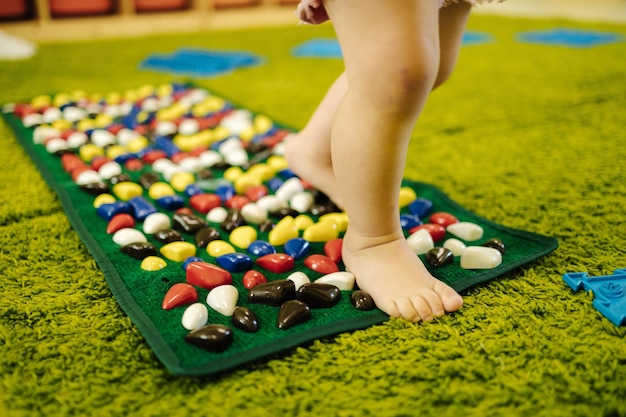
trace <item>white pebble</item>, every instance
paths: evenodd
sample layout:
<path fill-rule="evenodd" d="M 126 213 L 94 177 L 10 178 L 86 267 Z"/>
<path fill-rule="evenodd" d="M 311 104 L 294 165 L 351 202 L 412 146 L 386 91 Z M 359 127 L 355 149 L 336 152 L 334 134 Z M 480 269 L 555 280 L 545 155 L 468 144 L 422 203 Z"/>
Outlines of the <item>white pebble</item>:
<path fill-rule="evenodd" d="M 230 151 L 224 155 L 224 160 L 229 164 L 233 166 L 242 166 L 246 164 L 249 160 L 247 152 L 242 148 L 234 149 Z"/>
<path fill-rule="evenodd" d="M 102 148 L 118 143 L 116 141 L 116 136 L 110 132 L 106 130 L 102 129 L 97 129 L 92 132 L 91 137 L 91 141 L 96 145 Z"/>
<path fill-rule="evenodd" d="M 189 156 L 180 161 L 178 165 L 186 172 L 197 173 L 201 171 L 204 167 L 199 157 Z"/>
<path fill-rule="evenodd" d="M 218 152 L 210 150 L 209 150 L 202 152 L 199 156 L 199 158 L 201 162 L 204 167 L 211 167 L 214 165 L 223 161 L 223 158 Z"/>
<path fill-rule="evenodd" d="M 156 172 L 161 174 L 167 170 L 168 170 L 175 166 L 175 164 L 169 159 L 165 158 L 162 158 L 158 159 L 152 163 L 152 169 Z"/>
<path fill-rule="evenodd" d="M 287 207 L 287 203 L 274 195 L 266 195 L 268 196 L 261 197 L 256 203 L 267 211 L 269 212 L 273 212 Z"/>
<path fill-rule="evenodd" d="M 492 269 L 500 265 L 502 261 L 502 254 L 496 249 L 488 247 L 476 246 L 468 246 L 463 252 L 461 256 L 460 263 L 461 268 L 468 269 Z"/>
<path fill-rule="evenodd" d="M 460 256 L 465 249 L 466 247 L 465 243 L 455 238 L 452 238 L 448 239 L 444 242 L 443 247 L 449 250 L 453 253 L 454 256 Z"/>
<path fill-rule="evenodd" d="M 415 254 L 419 255 L 424 254 L 434 247 L 434 242 L 430 233 L 425 229 L 419 229 L 419 230 L 410 235 L 407 239 L 408 244 Z"/>
<path fill-rule="evenodd" d="M 83 145 L 88 142 L 88 136 L 83 132 L 77 131 L 72 133 L 68 136 L 67 141 L 68 145 L 72 148 L 78 149 L 79 148 Z"/>
<path fill-rule="evenodd" d="M 286 181 L 277 189 L 275 193 L 276 197 L 285 202 L 285 203 L 289 202 L 292 197 L 304 190 L 302 183 L 297 177 L 292 177 Z"/>
<path fill-rule="evenodd" d="M 117 134 L 117 140 L 119 145 L 125 146 L 131 141 L 141 136 L 139 133 L 133 130 L 126 128 L 122 128 Z"/>
<path fill-rule="evenodd" d="M 291 198 L 289 203 L 290 207 L 300 213 L 304 213 L 310 210 L 314 203 L 314 198 L 311 193 L 306 191 L 302 191 L 297 193 Z"/>
<path fill-rule="evenodd" d="M 143 229 L 144 233 L 149 234 L 154 234 L 159 231 L 169 229 L 171 226 L 171 221 L 168 215 L 164 213 L 159 212 L 155 212 L 147 216 L 144 220 L 143 225 Z"/>
<path fill-rule="evenodd" d="M 248 203 L 242 207 L 241 212 L 242 215 L 246 221 L 246 222 L 254 224 L 260 224 L 268 219 L 268 211 L 256 203 Z"/>
<path fill-rule="evenodd" d="M 98 172 L 103 178 L 108 180 L 113 177 L 122 173 L 122 168 L 120 164 L 114 161 L 111 161 L 106 163 L 101 166 Z"/>
<path fill-rule="evenodd" d="M 54 139 L 49 139 L 47 143 L 46 144 L 46 150 L 50 153 L 55 153 L 60 151 L 67 150 L 69 147 L 67 143 L 64 139 L 60 138 L 52 138 Z"/>
<path fill-rule="evenodd" d="M 79 174 L 76 178 L 75 183 L 80 186 L 90 184 L 103 182 L 101 175 L 97 172 L 93 170 L 85 170 Z"/>
<path fill-rule="evenodd" d="M 41 114 L 37 113 L 32 113 L 27 115 L 26 115 L 22 118 L 22 122 L 24 126 L 28 128 L 40 125 L 44 123 L 43 117 Z"/>
<path fill-rule="evenodd" d="M 123 228 L 114 233 L 112 240 L 120 246 L 124 246 L 132 243 L 143 242 L 147 242 L 146 236 L 140 231 L 136 229 L 132 228 Z"/>
<path fill-rule="evenodd" d="M 457 237 L 466 241 L 474 241 L 482 238 L 483 234 L 483 228 L 476 224 L 469 222 L 460 222 L 449 225 L 446 230 Z"/>
<path fill-rule="evenodd" d="M 232 316 L 237 305 L 239 294 L 237 288 L 231 285 L 222 285 L 212 289 L 208 294 L 206 300 L 207 304 L 216 311 L 225 316 Z"/>
<path fill-rule="evenodd" d="M 187 307 L 184 312 L 181 321 L 183 327 L 188 330 L 191 331 L 198 329 L 204 326 L 208 321 L 208 308 L 204 304 L 200 303 L 194 303 Z"/>
<path fill-rule="evenodd" d="M 86 111 L 80 108 L 73 106 L 69 106 L 63 109 L 63 118 L 71 123 L 77 122 L 81 120 L 86 118 L 88 115 Z"/>
<path fill-rule="evenodd" d="M 319 278 L 314 282 L 318 283 L 322 283 L 331 284 L 337 286 L 341 290 L 345 290 L 350 291 L 354 288 L 355 282 L 355 276 L 350 272 L 343 271 L 339 271 L 325 275 Z"/>
<path fill-rule="evenodd" d="M 170 121 L 161 121 L 156 124 L 155 132 L 157 136 L 165 136 L 174 134 L 177 132 L 177 128 L 176 124 Z"/>
<path fill-rule="evenodd" d="M 36 144 L 43 144 L 47 140 L 51 138 L 58 137 L 61 133 L 56 129 L 46 125 L 36 127 L 33 131 L 33 142 Z"/>
<path fill-rule="evenodd" d="M 45 123 L 53 123 L 53 122 L 62 118 L 62 112 L 59 108 L 55 107 L 51 107 L 51 108 L 46 109 L 43 114 L 43 119 Z"/>
<path fill-rule="evenodd" d="M 212 223 L 221 223 L 225 221 L 228 215 L 228 211 L 223 207 L 219 206 L 221 207 L 216 207 L 212 209 L 208 212 L 206 217 L 207 221 L 211 222 Z"/>
<path fill-rule="evenodd" d="M 179 124 L 178 129 L 179 134 L 186 135 L 192 135 L 198 132 L 199 130 L 199 124 L 197 120 L 193 119 L 185 119 Z"/>
<path fill-rule="evenodd" d="M 303 284 L 310 283 L 310 280 L 306 274 L 300 271 L 298 271 L 291 274 L 287 277 L 287 279 L 292 281 L 295 283 L 296 291 L 300 288 Z"/>

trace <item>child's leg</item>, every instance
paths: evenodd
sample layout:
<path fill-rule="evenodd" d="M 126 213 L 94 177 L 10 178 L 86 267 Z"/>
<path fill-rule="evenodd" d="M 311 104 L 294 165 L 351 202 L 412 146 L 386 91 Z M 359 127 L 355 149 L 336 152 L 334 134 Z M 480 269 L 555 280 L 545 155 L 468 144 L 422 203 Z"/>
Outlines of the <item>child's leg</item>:
<path fill-rule="evenodd" d="M 453 289 L 431 276 L 420 260 L 407 245 L 399 221 L 398 194 L 404 170 L 408 142 L 414 125 L 437 78 L 439 63 L 438 5 L 436 0 L 396 0 L 389 2 L 377 0 L 327 0 L 324 4 L 334 25 L 344 55 L 348 85 L 347 91 L 337 111 L 331 136 L 331 154 L 337 187 L 350 221 L 344 240 L 344 261 L 348 269 L 355 274 L 359 287 L 372 295 L 378 307 L 393 316 L 414 320 L 428 320 L 461 307 L 462 299 Z"/>

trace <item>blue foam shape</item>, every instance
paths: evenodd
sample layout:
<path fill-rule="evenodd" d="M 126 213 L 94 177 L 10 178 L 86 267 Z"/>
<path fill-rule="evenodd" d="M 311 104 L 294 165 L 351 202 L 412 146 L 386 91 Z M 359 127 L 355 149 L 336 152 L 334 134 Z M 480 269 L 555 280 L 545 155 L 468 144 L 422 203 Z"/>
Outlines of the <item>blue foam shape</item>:
<path fill-rule="evenodd" d="M 247 67 L 258 65 L 262 62 L 261 58 L 251 53 L 240 51 L 222 51 L 188 48 L 181 48 L 170 54 L 154 54 L 149 56 L 140 64 L 139 68 L 195 77 L 210 77 L 220 75 L 231 72 L 238 68 Z"/>
<path fill-rule="evenodd" d="M 292 49 L 292 55 L 296 57 L 330 58 L 342 58 L 342 52 L 339 44 L 336 39 L 313 39 L 299 45 Z M 473 31 L 469 31 L 463 34 L 462 45 L 468 45 L 492 42 L 492 36 L 486 33 Z"/>
<path fill-rule="evenodd" d="M 518 34 L 518 40 L 521 42 L 543 44 L 564 46 L 573 47 L 591 47 L 604 44 L 619 42 L 623 41 L 623 37 L 619 34 L 606 32 L 583 30 L 560 28 L 555 29 L 540 31 L 525 32 Z"/>
<path fill-rule="evenodd" d="M 593 291 L 594 299 L 592 305 L 597 310 L 614 324 L 617 326 L 626 325 L 626 268 L 624 269 L 616 269 L 612 275 L 606 276 L 589 277 L 587 273 L 583 272 L 577 272 L 567 273 L 563 275 L 563 280 L 575 291 L 582 289 Z"/>

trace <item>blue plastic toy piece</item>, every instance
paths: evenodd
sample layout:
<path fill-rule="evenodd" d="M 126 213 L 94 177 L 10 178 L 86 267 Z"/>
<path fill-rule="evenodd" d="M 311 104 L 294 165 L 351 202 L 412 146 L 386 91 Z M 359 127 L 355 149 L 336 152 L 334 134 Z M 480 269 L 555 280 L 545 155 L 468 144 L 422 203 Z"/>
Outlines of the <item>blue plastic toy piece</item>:
<path fill-rule="evenodd" d="M 613 275 L 606 276 L 590 277 L 584 272 L 567 273 L 563 275 L 563 279 L 574 291 L 582 289 L 593 291 L 594 296 L 593 307 L 597 310 L 617 326 L 626 325 L 626 268 L 615 270 Z"/>

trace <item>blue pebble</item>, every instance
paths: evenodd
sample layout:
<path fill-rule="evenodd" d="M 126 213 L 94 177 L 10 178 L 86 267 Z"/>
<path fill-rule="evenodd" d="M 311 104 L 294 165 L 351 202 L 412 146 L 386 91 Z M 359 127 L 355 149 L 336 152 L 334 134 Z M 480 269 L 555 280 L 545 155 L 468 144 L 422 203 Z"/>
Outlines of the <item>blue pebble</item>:
<path fill-rule="evenodd" d="M 226 184 L 218 186 L 215 191 L 215 194 L 217 194 L 223 202 L 230 200 L 236 193 L 233 185 L 229 183 L 230 184 Z"/>
<path fill-rule="evenodd" d="M 167 210 L 175 210 L 185 206 L 185 201 L 181 196 L 177 195 L 172 195 L 166 196 L 160 198 L 155 201 L 161 207 Z"/>
<path fill-rule="evenodd" d="M 284 244 L 284 249 L 285 253 L 291 256 L 296 260 L 301 259 L 308 254 L 310 247 L 310 243 L 306 240 L 300 237 L 291 239 Z"/>
<path fill-rule="evenodd" d="M 285 180 L 287 180 L 294 177 L 298 177 L 297 176 L 291 169 L 287 168 L 285 168 L 277 173 L 277 175 L 281 178 Z"/>
<path fill-rule="evenodd" d="M 409 214 L 401 214 L 400 217 L 401 226 L 403 230 L 409 230 L 422 224 L 422 223 L 419 217 L 415 215 Z"/>
<path fill-rule="evenodd" d="M 193 262 L 206 262 L 201 258 L 196 256 L 192 256 L 190 257 L 189 257 L 184 261 L 182 266 L 183 270 L 186 270 L 189 264 Z"/>
<path fill-rule="evenodd" d="M 244 254 L 238 253 L 229 253 L 220 256 L 216 258 L 216 262 L 217 262 L 219 266 L 232 273 L 243 272 L 247 271 L 251 269 L 253 265 L 252 258 Z"/>
<path fill-rule="evenodd" d="M 114 161 L 121 165 L 123 165 L 128 161 L 132 159 L 136 159 L 138 158 L 137 154 L 133 153 L 127 153 L 118 156 L 114 158 Z"/>
<path fill-rule="evenodd" d="M 191 184 L 185 188 L 184 192 L 187 197 L 191 197 L 195 195 L 202 194 L 204 194 L 204 192 L 200 186 L 196 184 Z"/>
<path fill-rule="evenodd" d="M 113 203 L 106 203 L 101 205 L 96 209 L 96 213 L 106 221 L 110 221 L 115 215 L 123 213 L 129 213 L 130 209 L 128 203 L 124 202 L 115 202 Z"/>
<path fill-rule="evenodd" d="M 131 212 L 134 218 L 139 221 L 143 221 L 146 217 L 158 211 L 154 206 L 143 197 L 139 196 L 140 197 L 135 197 L 129 200 L 128 203 L 130 207 Z"/>
<path fill-rule="evenodd" d="M 410 213 L 419 217 L 420 219 L 425 217 L 432 209 L 433 205 L 432 201 L 424 198 L 417 198 L 416 200 L 409 204 L 408 209 Z"/>
<path fill-rule="evenodd" d="M 271 179 L 265 183 L 270 191 L 274 192 L 283 185 L 283 180 L 277 177 L 275 177 Z"/>
<path fill-rule="evenodd" d="M 251 255 L 260 257 L 266 255 L 276 253 L 276 250 L 274 246 L 265 241 L 260 240 L 256 240 L 248 246 L 247 250 Z"/>
<path fill-rule="evenodd" d="M 173 142 L 169 137 L 165 136 L 157 136 L 155 139 L 155 147 L 165 152 L 170 157 L 180 152 L 180 150 Z"/>

